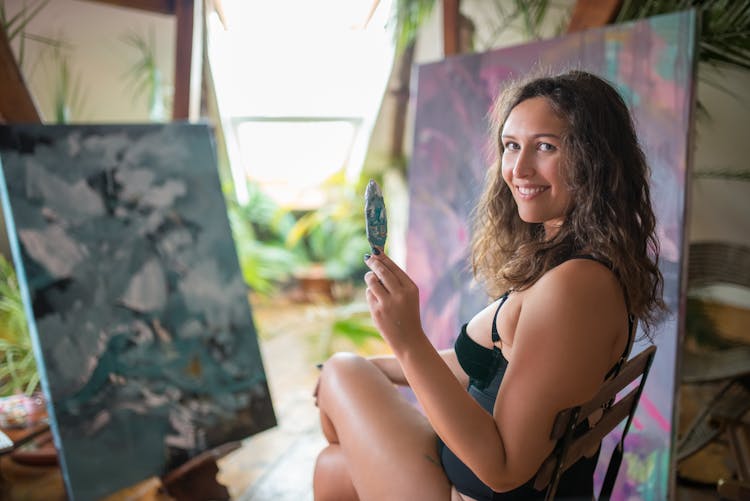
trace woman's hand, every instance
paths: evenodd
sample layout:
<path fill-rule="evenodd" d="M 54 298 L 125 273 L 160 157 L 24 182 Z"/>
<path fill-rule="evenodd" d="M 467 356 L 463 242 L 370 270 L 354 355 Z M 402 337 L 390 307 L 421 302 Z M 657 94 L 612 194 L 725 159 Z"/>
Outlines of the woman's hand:
<path fill-rule="evenodd" d="M 367 285 L 366 297 L 373 321 L 381 334 L 395 352 L 408 345 L 409 341 L 417 336 L 424 336 L 421 324 L 419 309 L 419 293 L 418 288 L 405 272 L 392 261 L 382 251 L 367 258 L 365 262 L 371 271 L 366 273 L 364 278 Z"/>

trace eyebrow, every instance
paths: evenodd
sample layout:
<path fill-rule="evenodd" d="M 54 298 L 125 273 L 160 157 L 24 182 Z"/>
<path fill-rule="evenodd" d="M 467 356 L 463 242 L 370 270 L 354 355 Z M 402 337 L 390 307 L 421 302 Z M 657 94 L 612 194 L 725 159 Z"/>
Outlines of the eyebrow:
<path fill-rule="evenodd" d="M 534 134 L 531 136 L 532 138 L 549 137 L 560 139 L 561 137 L 560 135 L 552 133 L 537 133 L 539 134 Z M 506 138 L 515 139 L 516 137 L 514 135 L 510 134 L 501 134 L 501 136 L 499 137 Z"/>

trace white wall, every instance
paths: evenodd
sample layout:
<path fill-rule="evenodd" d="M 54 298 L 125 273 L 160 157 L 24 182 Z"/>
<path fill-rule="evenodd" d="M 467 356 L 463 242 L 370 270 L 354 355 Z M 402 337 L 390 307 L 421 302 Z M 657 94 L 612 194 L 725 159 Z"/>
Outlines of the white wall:
<path fill-rule="evenodd" d="M 704 66 L 699 69 L 700 75 L 706 75 L 720 82 L 728 91 L 720 90 L 699 80 L 697 98 L 706 107 L 709 117 L 698 115 L 696 123 L 696 139 L 694 163 L 694 172 L 699 173 L 709 171 L 724 170 L 736 172 L 750 172 L 750 157 L 747 153 L 750 137 L 748 126 L 750 122 L 750 72 L 737 69 L 725 69 L 718 73 L 710 67 Z M 750 180 L 742 181 L 694 176 L 691 197 L 689 224 L 690 241 L 718 240 L 744 244 L 750 247 Z"/>
<path fill-rule="evenodd" d="M 82 114 L 71 116 L 74 122 L 102 123 L 145 122 L 149 121 L 148 108 L 145 97 L 136 100 L 132 97 L 133 85 L 124 76 L 138 59 L 138 52 L 121 40 L 126 33 L 133 31 L 147 39 L 153 30 L 157 63 L 161 70 L 166 89 L 172 87 L 174 68 L 176 24 L 173 16 L 155 14 L 134 9 L 111 6 L 89 1 L 71 0 L 51 0 L 27 26 L 26 31 L 31 34 L 66 41 L 71 47 L 67 52 L 70 58 L 70 67 L 74 75 L 79 75 L 83 97 Z M 52 109 L 54 87 L 60 76 L 52 62 L 50 47 L 27 40 L 23 69 L 29 86 L 46 123 L 55 119 Z M 29 0 L 10 0 L 5 2 L 7 11 L 11 16 Z"/>

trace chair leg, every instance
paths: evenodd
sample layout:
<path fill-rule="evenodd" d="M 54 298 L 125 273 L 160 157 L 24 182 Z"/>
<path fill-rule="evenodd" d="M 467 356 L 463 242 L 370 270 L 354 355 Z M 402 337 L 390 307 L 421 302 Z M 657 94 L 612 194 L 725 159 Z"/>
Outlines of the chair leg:
<path fill-rule="evenodd" d="M 750 499 L 750 425 L 739 420 L 719 417 L 718 420 L 721 426 L 725 430 L 731 453 L 735 463 L 738 479 L 720 479 L 717 485 L 717 490 L 721 499 L 725 499 L 735 501 Z"/>
<path fill-rule="evenodd" d="M 734 501 L 741 501 L 750 499 L 750 483 L 733 480 L 726 480 L 720 479 L 717 484 L 717 489 L 720 499 Z"/>
<path fill-rule="evenodd" d="M 739 479 L 744 482 L 750 483 L 750 424 L 739 421 L 725 423 L 731 451 L 736 464 L 737 472 Z"/>

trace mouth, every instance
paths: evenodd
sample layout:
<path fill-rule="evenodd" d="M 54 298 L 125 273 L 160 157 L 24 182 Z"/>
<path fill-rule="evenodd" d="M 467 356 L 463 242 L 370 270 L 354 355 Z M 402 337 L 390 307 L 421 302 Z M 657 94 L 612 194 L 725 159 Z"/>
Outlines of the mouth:
<path fill-rule="evenodd" d="M 518 194 L 522 199 L 529 200 L 534 198 L 549 189 L 549 186 L 515 186 L 516 190 Z"/>

